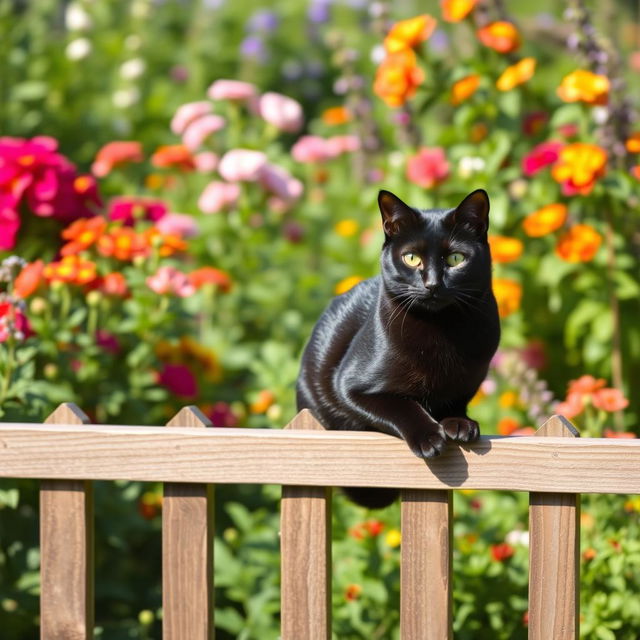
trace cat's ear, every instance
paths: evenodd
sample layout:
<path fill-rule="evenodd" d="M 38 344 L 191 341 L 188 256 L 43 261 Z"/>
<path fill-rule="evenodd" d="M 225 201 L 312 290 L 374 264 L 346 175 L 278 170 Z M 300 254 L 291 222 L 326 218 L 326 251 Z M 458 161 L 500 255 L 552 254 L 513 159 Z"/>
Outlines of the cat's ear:
<path fill-rule="evenodd" d="M 418 224 L 419 220 L 415 211 L 392 193 L 385 190 L 380 190 L 378 197 L 378 202 L 382 218 L 384 232 L 387 237 L 391 237 L 402 231 Z"/>
<path fill-rule="evenodd" d="M 451 214 L 454 224 L 464 226 L 474 233 L 481 237 L 486 237 L 489 221 L 489 212 L 490 206 L 488 194 L 482 189 L 478 189 L 469 194 L 458 206 Z"/>

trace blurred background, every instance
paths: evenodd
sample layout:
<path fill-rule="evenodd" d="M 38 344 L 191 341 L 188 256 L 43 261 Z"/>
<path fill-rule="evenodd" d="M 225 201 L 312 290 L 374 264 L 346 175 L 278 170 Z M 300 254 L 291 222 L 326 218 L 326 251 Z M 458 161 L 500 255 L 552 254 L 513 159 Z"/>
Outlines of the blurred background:
<path fill-rule="evenodd" d="M 634 383 L 640 374 L 640 247 L 638 186 L 640 178 L 640 8 L 637 2 L 450 0 L 426 2 L 191 0 L 76 1 L 71 2 L 0 0 L 0 411 L 5 421 L 42 421 L 60 402 L 75 401 L 95 423 L 163 425 L 185 404 L 196 404 L 217 427 L 282 428 L 295 414 L 294 387 L 301 350 L 321 312 L 333 296 L 376 274 L 382 238 L 377 191 L 386 188 L 416 207 L 454 207 L 473 189 L 485 188 L 492 200 L 490 238 L 503 335 L 500 349 L 470 409 L 485 434 L 530 435 L 555 411 L 569 417 L 586 437 L 636 437 L 640 402 Z M 458 492 L 455 504 L 455 630 L 457 638 L 525 638 L 527 616 L 527 503 L 525 495 Z M 160 520 L 162 487 L 137 483 L 96 483 L 97 638 L 160 638 Z M 278 487 L 218 487 L 216 549 L 216 624 L 221 638 L 277 638 L 279 620 Z M 399 515 L 397 506 L 375 513 L 350 505 L 336 492 L 334 511 L 334 629 L 336 638 L 398 638 Z M 640 628 L 638 514 L 637 497 L 583 497 L 582 637 L 636 639 Z M 0 626 L 3 638 L 37 638 L 38 591 L 37 484 L 2 480 L 0 484 Z"/>

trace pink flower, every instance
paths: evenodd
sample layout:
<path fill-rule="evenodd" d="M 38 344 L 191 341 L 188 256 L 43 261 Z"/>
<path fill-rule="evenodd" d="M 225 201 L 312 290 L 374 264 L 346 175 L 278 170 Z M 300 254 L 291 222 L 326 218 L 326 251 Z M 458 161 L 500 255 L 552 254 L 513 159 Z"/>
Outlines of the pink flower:
<path fill-rule="evenodd" d="M 197 172 L 208 173 L 215 171 L 219 163 L 219 156 L 212 152 L 208 151 L 204 151 L 194 155 L 194 161 Z"/>
<path fill-rule="evenodd" d="M 10 195 L 0 193 L 0 250 L 4 251 L 12 249 L 15 245 L 17 233 L 21 223 L 19 215 L 16 208 L 17 204 L 17 200 Z"/>
<path fill-rule="evenodd" d="M 258 108 L 258 112 L 265 121 L 283 131 L 288 132 L 298 132 L 302 127 L 304 122 L 302 108 L 300 104 L 295 100 L 291 98 L 275 92 L 268 92 L 259 97 Z"/>
<path fill-rule="evenodd" d="M 195 288 L 191 283 L 187 275 L 170 266 L 161 266 L 154 275 L 147 277 L 146 282 L 150 289 L 159 295 L 172 294 L 182 297 L 187 297 L 191 295 L 195 292 Z"/>
<path fill-rule="evenodd" d="M 561 142 L 555 141 L 547 141 L 537 145 L 526 155 L 522 158 L 522 170 L 525 176 L 529 177 L 534 175 L 547 166 L 553 164 L 558 160 L 560 149 L 564 146 Z"/>
<path fill-rule="evenodd" d="M 233 183 L 226 183 L 218 181 L 211 181 L 205 188 L 198 201 L 198 206 L 202 212 L 208 214 L 215 213 L 235 207 L 240 196 L 240 185 Z"/>
<path fill-rule="evenodd" d="M 298 139 L 291 149 L 292 156 L 297 162 L 306 163 L 319 163 L 324 162 L 333 157 L 336 149 L 332 149 L 327 143 L 326 139 L 318 136 L 310 135 L 306 135 Z"/>
<path fill-rule="evenodd" d="M 257 90 L 256 86 L 250 83 L 241 81 L 224 79 L 219 79 L 210 86 L 207 91 L 207 95 L 214 100 L 234 100 L 247 101 L 257 97 Z"/>
<path fill-rule="evenodd" d="M 183 133 L 182 137 L 183 143 L 189 150 L 194 151 L 199 147 L 209 135 L 224 128 L 226 124 L 226 120 L 223 117 L 216 114 L 210 114 L 198 118 L 189 123 Z"/>
<path fill-rule="evenodd" d="M 197 396 L 198 392 L 198 387 L 197 382 L 193 374 L 187 366 L 180 364 L 174 364 L 164 363 L 162 369 L 158 374 L 158 383 L 165 387 L 173 394 L 186 398 L 193 398 Z"/>
<path fill-rule="evenodd" d="M 171 131 L 177 135 L 182 135 L 189 124 L 198 118 L 210 113 L 212 108 L 211 102 L 203 101 L 182 104 L 177 110 L 171 121 Z"/>
<path fill-rule="evenodd" d="M 331 153 L 335 156 L 360 150 L 361 146 L 361 142 L 359 137 L 354 135 L 339 135 L 328 138 L 326 142 Z"/>
<path fill-rule="evenodd" d="M 555 413 L 563 416 L 569 419 L 571 419 L 579 415 L 584 409 L 584 396 L 581 392 L 569 392 L 565 401 L 557 404 L 554 409 Z"/>
<path fill-rule="evenodd" d="M 120 196 L 112 199 L 109 204 L 108 217 L 112 221 L 121 220 L 126 226 L 133 226 L 137 220 L 144 220 L 156 222 L 162 219 L 168 213 L 168 207 L 163 201 L 154 199 L 136 196 Z"/>
<path fill-rule="evenodd" d="M 233 149 L 224 154 L 218 167 L 219 174 L 226 180 L 230 182 L 247 181 L 255 181 L 259 178 L 261 171 L 267 162 L 267 157 L 263 152 L 245 149 Z"/>
<path fill-rule="evenodd" d="M 192 215 L 176 213 L 168 213 L 155 223 L 155 227 L 163 234 L 170 235 L 176 235 L 182 238 L 192 237 L 197 235 L 199 231 L 198 226 Z"/>
<path fill-rule="evenodd" d="M 259 179 L 264 188 L 285 202 L 291 202 L 296 200 L 302 195 L 304 188 L 302 182 L 294 177 L 285 169 L 276 165 L 266 164 L 262 170 Z"/>
<path fill-rule="evenodd" d="M 417 154 L 409 158 L 407 166 L 407 178 L 412 182 L 426 189 L 434 187 L 444 181 L 449 175 L 450 167 L 444 151 L 441 147 L 423 147 Z"/>
<path fill-rule="evenodd" d="M 98 177 L 103 177 L 109 174 L 115 167 L 132 162 L 140 162 L 144 159 L 141 142 L 132 141 L 114 141 L 104 145 L 97 153 L 91 168 L 93 174 Z"/>
<path fill-rule="evenodd" d="M 233 411 L 230 405 L 225 402 L 217 402 L 205 412 L 214 427 L 236 427 L 239 421 L 237 416 Z"/>
<path fill-rule="evenodd" d="M 22 311 L 10 302 L 0 302 L 0 342 L 4 342 L 11 336 L 18 340 L 23 340 L 34 335 L 27 317 L 22 312 Z"/>

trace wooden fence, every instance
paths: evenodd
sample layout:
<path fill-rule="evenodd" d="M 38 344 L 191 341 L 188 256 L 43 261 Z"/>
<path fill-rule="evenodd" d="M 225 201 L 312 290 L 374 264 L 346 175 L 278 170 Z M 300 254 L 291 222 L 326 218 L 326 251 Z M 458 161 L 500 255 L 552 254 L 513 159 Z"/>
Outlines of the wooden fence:
<path fill-rule="evenodd" d="M 184 408 L 164 427 L 108 426 L 88 425 L 86 416 L 73 405 L 62 405 L 42 424 L 0 424 L 0 477 L 41 479 L 41 639 L 89 639 L 93 633 L 93 513 L 91 480 L 164 481 L 163 524 L 163 637 L 167 640 L 205 640 L 213 637 L 213 485 L 228 483 L 283 484 L 281 515 L 282 595 L 281 618 L 283 640 L 325 640 L 331 637 L 331 593 L 330 486 L 401 487 L 401 636 L 405 640 L 439 640 L 452 638 L 452 488 L 530 491 L 530 548 L 529 639 L 558 640 L 578 637 L 579 527 L 579 493 L 640 493 L 640 440 L 571 439 L 579 434 L 565 418 L 554 416 L 539 429 L 535 437 L 484 437 L 468 447 L 450 446 L 441 457 L 427 464 L 412 455 L 401 440 L 377 433 L 324 431 L 307 411 L 300 413 L 284 430 L 206 429 L 209 421 L 195 408 Z"/>

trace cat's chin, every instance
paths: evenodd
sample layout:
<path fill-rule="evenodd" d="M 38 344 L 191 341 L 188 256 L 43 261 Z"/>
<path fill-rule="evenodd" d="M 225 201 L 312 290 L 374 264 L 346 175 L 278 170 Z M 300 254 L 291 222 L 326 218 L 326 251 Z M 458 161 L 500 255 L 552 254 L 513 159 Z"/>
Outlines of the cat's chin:
<path fill-rule="evenodd" d="M 420 312 L 429 313 L 437 313 L 451 306 L 453 301 L 449 299 L 430 297 L 419 298 L 414 304 L 412 308 Z"/>

